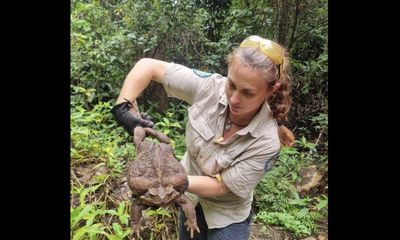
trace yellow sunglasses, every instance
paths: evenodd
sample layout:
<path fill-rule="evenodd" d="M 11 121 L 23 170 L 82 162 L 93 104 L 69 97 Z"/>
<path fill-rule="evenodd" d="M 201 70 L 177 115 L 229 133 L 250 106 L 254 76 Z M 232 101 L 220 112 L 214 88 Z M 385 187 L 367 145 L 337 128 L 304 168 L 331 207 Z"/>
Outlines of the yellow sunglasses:
<path fill-rule="evenodd" d="M 283 49 L 276 43 L 270 40 L 254 35 L 252 35 L 243 40 L 241 44 L 240 43 L 239 48 L 244 47 L 246 47 L 259 48 L 262 53 L 266 56 L 270 58 L 275 64 L 279 66 L 283 63 Z"/>

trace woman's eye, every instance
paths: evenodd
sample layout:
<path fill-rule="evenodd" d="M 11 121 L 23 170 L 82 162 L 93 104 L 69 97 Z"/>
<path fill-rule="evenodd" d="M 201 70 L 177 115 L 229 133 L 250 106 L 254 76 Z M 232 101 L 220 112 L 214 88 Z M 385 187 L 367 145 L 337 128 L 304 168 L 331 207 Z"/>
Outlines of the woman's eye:
<path fill-rule="evenodd" d="M 244 94 L 246 96 L 250 96 L 248 97 L 255 95 L 251 92 L 245 91 Z"/>

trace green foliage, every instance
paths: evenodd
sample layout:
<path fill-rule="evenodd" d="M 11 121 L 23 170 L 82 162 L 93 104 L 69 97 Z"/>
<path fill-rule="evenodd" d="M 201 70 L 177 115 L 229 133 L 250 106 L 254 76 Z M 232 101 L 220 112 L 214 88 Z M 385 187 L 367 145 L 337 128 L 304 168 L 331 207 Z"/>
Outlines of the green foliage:
<path fill-rule="evenodd" d="M 104 210 L 105 206 L 104 202 L 90 202 L 86 203 L 85 198 L 86 194 L 95 190 L 102 184 L 93 187 L 76 189 L 73 193 L 80 193 L 80 205 L 76 207 L 71 207 L 71 233 L 72 239 L 86 239 L 85 236 L 91 239 L 98 239 L 99 234 L 107 236 L 108 239 L 123 239 L 132 232 L 130 228 L 127 228 L 129 215 L 127 213 L 126 202 L 121 202 L 117 210 Z M 108 223 L 104 223 L 102 220 L 109 216 L 116 216 L 120 222 L 113 222 L 111 227 Z"/>
<path fill-rule="evenodd" d="M 106 211 L 107 213 L 115 216 L 119 218 L 120 223 L 116 222 L 112 222 L 112 229 L 115 234 L 107 234 L 107 238 L 111 240 L 123 239 L 133 232 L 132 231 L 131 229 L 127 227 L 129 222 L 129 213 L 128 215 L 127 210 L 126 203 L 122 201 L 118 207 L 117 211 L 113 210 L 110 210 Z"/>
<path fill-rule="evenodd" d="M 101 159 L 114 174 L 118 174 L 122 172 L 122 165 L 118 158 L 128 155 L 134 156 L 132 152 L 133 148 L 132 144 L 120 147 L 125 142 L 128 135 L 123 129 L 117 127 L 117 124 L 114 120 L 110 112 L 112 105 L 108 102 L 100 102 L 99 104 L 95 105 L 93 109 L 89 111 L 79 104 L 73 104 L 74 107 L 71 112 L 71 157 L 74 163 L 89 161 L 92 159 Z"/>
<path fill-rule="evenodd" d="M 167 206 L 169 207 L 160 207 L 156 209 L 152 210 L 153 209 L 148 209 L 145 211 L 145 215 L 151 218 L 153 220 L 148 225 L 150 232 L 149 240 L 159 239 L 164 239 L 166 238 L 171 239 L 175 239 L 171 236 L 170 229 L 174 225 L 170 223 L 169 219 L 173 218 L 175 219 L 177 218 L 176 214 L 177 210 L 176 207 L 172 206 Z M 174 220 L 175 222 L 175 227 L 174 231 L 177 231 L 176 220 Z M 164 236 L 162 237 L 160 238 L 160 236 Z"/>
<path fill-rule="evenodd" d="M 145 109 L 149 109 L 150 115 L 155 123 L 155 129 L 159 130 L 165 134 L 169 137 L 171 141 L 171 145 L 173 146 L 175 155 L 178 159 L 182 159 L 183 155 L 186 151 L 185 140 L 184 134 L 185 132 L 184 126 L 186 126 L 187 118 L 187 104 L 182 101 L 171 101 L 169 104 L 169 108 L 167 109 L 164 117 L 159 113 L 151 111 L 157 107 L 157 103 L 147 102 L 148 107 Z"/>
<path fill-rule="evenodd" d="M 318 129 L 315 128 L 315 124 L 323 124 L 323 122 L 316 122 L 315 120 L 322 115 L 327 116 L 327 104 L 328 106 L 327 97 L 327 71 L 323 76 L 316 76 L 317 74 L 311 75 L 317 71 L 319 75 L 323 74 L 319 71 L 312 70 L 315 67 L 322 66 L 319 63 L 315 65 L 311 63 L 311 70 L 307 65 L 303 65 L 301 72 L 308 73 L 306 77 L 298 74 L 297 82 L 294 83 L 293 99 L 295 99 L 299 104 L 294 105 L 290 117 L 297 115 L 302 117 L 294 118 L 292 125 L 297 125 L 301 134 L 317 137 L 319 133 Z"/>
<path fill-rule="evenodd" d="M 311 120 L 314 124 L 313 124 L 315 129 L 317 130 L 324 129 L 322 130 L 327 130 L 328 126 L 328 117 L 326 113 L 321 113 L 316 116 L 312 117 Z"/>
<path fill-rule="evenodd" d="M 112 13 L 113 10 L 101 4 L 101 1 L 92 1 L 88 2 L 78 1 L 72 1 L 71 24 L 71 81 L 72 85 L 96 90 L 98 94 L 96 95 L 97 101 L 106 98 L 114 97 L 117 92 L 115 88 L 113 88 L 113 84 L 123 79 L 132 62 L 131 58 L 133 46 L 128 37 L 125 29 L 119 27 L 118 21 Z M 124 47 L 124 51 L 120 50 Z"/>
<path fill-rule="evenodd" d="M 165 117 L 164 118 L 163 116 L 162 121 L 156 123 L 156 126 L 160 128 L 161 132 L 162 132 L 167 135 L 170 134 L 172 129 L 182 129 L 182 127 L 179 123 L 175 122 L 172 122 Z M 166 113 L 168 114 L 166 115 L 172 115 L 170 114 Z"/>
<path fill-rule="evenodd" d="M 294 186 L 298 180 L 299 172 L 305 167 L 315 162 L 319 155 L 316 149 L 316 145 L 307 141 L 303 136 L 297 143 L 297 148 L 291 147 L 283 147 L 280 153 L 280 156 L 273 169 L 269 171 L 259 185 L 257 186 L 255 191 L 256 205 L 259 211 L 256 215 L 255 219 L 267 224 L 279 225 L 290 231 L 298 237 L 303 237 L 311 234 L 318 230 L 318 225 L 321 220 L 327 216 L 327 199 L 326 195 L 322 195 L 314 197 L 310 197 L 306 196 L 301 199 Z"/>
<path fill-rule="evenodd" d="M 131 233 L 131 231 L 128 226 L 128 210 L 125 202 L 119 202 L 115 207 L 116 211 L 112 208 L 115 203 L 107 204 L 105 200 L 109 198 L 111 184 L 115 179 L 119 178 L 122 173 L 126 157 L 130 159 L 134 157 L 134 148 L 132 143 L 127 143 L 128 134 L 122 129 L 118 127 L 110 112 L 111 106 L 110 102 L 99 102 L 90 110 L 83 104 L 86 100 L 88 91 L 81 87 L 75 97 L 71 99 L 71 168 L 71 235 L 72 239 L 110 239 L 123 239 Z M 74 166 L 88 166 L 90 163 L 95 171 L 101 167 L 106 167 L 107 172 L 93 175 L 90 182 L 86 183 L 81 182 L 74 172 Z M 115 219 L 112 223 L 106 219 Z"/>
<path fill-rule="evenodd" d="M 78 194 L 79 196 L 79 206 L 75 207 L 71 206 L 71 235 L 74 240 L 84 239 L 85 236 L 89 237 L 89 239 L 96 239 L 96 234 L 101 234 L 106 235 L 105 226 L 101 223 L 94 223 L 99 215 L 104 215 L 104 210 L 98 207 L 99 204 L 95 202 L 87 204 L 85 204 L 87 196 L 90 200 L 90 198 L 94 196 L 89 196 L 89 194 L 93 194 L 103 183 L 86 188 L 82 186 L 73 188 L 73 193 Z"/>

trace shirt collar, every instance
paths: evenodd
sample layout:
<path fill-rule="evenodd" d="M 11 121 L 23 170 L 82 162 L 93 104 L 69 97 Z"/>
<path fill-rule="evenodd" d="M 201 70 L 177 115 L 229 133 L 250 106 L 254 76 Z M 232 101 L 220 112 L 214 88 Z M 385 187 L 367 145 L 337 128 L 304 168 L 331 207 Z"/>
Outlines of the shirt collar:
<path fill-rule="evenodd" d="M 256 138 L 260 136 L 263 132 L 262 129 L 264 124 L 265 125 L 266 124 L 268 120 L 271 116 L 271 111 L 267 101 L 265 101 L 262 106 L 260 110 L 246 127 L 242 129 L 237 132 L 238 135 L 244 135 L 248 133 L 250 133 L 252 137 Z"/>
<path fill-rule="evenodd" d="M 259 137 L 262 132 L 262 127 L 267 121 L 271 117 L 271 111 L 267 101 L 265 101 L 262 106 L 260 110 L 246 127 L 236 132 L 236 134 L 241 135 L 245 135 L 249 133 L 250 133 L 252 137 L 256 138 Z M 224 106 L 223 110 L 219 114 L 221 115 L 226 113 L 228 104 L 227 98 L 225 92 L 220 96 L 219 103 L 223 105 Z"/>

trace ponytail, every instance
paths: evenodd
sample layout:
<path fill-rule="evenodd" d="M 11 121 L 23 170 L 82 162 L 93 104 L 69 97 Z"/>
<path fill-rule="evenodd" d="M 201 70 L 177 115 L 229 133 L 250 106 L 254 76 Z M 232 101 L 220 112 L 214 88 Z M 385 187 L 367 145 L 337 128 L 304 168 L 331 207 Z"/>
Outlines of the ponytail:
<path fill-rule="evenodd" d="M 273 115 L 277 122 L 279 127 L 278 131 L 280 140 L 283 146 L 293 146 L 295 141 L 294 134 L 286 127 L 284 125 L 287 121 L 287 117 L 289 110 L 291 106 L 291 100 L 290 95 L 291 87 L 290 83 L 291 79 L 289 75 L 290 67 L 289 63 L 289 59 L 287 51 L 283 49 L 283 62 L 278 68 L 276 76 L 277 82 L 280 83 L 280 87 L 267 101 L 271 108 Z M 269 85 L 273 84 L 272 86 L 276 84 L 276 80 Z"/>

